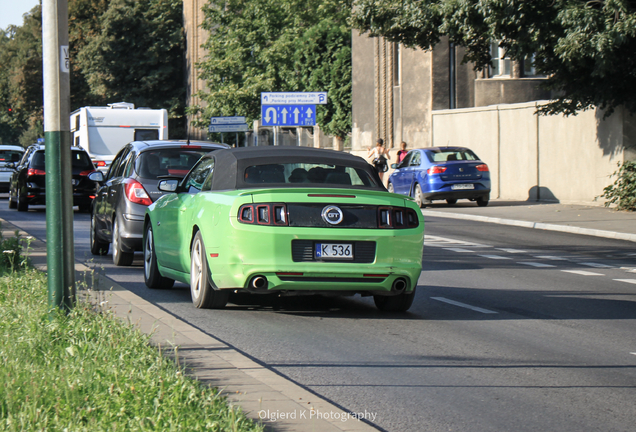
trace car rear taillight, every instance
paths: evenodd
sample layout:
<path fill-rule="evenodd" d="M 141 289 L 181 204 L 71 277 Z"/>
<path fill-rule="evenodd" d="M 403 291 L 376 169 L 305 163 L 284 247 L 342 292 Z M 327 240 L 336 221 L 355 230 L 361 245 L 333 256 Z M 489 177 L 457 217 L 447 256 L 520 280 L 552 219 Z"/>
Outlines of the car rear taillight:
<path fill-rule="evenodd" d="M 247 204 L 240 207 L 238 214 L 238 218 L 239 222 L 249 224 L 267 225 L 288 226 L 288 218 L 286 205 L 281 203 L 265 203 L 261 204 Z"/>
<path fill-rule="evenodd" d="M 90 170 L 86 170 L 79 173 L 80 176 L 87 176 L 92 173 L 96 171 L 93 169 L 88 169 Z"/>
<path fill-rule="evenodd" d="M 36 169 L 32 168 L 29 168 L 27 171 L 27 176 L 45 175 L 47 173 L 43 170 Z"/>
<path fill-rule="evenodd" d="M 481 172 L 488 172 L 489 170 L 488 166 L 485 164 L 481 164 L 476 166 L 476 169 Z"/>
<path fill-rule="evenodd" d="M 430 168 L 427 171 L 428 174 L 440 174 L 445 172 L 447 168 L 448 167 L 438 166 L 434 166 Z"/>
<path fill-rule="evenodd" d="M 129 179 L 125 183 L 125 195 L 127 199 L 133 203 L 148 206 L 152 204 L 152 202 L 149 196 L 143 187 L 138 181 Z"/>
<path fill-rule="evenodd" d="M 104 167 L 106 166 L 106 162 L 101 160 L 97 160 L 93 161 L 94 165 L 98 167 Z"/>
<path fill-rule="evenodd" d="M 396 207 L 378 207 L 378 227 L 381 228 L 400 229 L 405 228 L 415 228 L 419 226 L 419 220 L 416 212 L 410 208 Z"/>

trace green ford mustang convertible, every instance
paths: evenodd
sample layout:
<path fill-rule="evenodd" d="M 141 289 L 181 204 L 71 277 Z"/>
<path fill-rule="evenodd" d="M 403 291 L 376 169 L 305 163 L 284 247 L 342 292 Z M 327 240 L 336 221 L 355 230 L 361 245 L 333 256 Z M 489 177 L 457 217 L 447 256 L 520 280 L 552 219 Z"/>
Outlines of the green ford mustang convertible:
<path fill-rule="evenodd" d="M 146 285 L 151 288 L 170 288 L 175 280 L 190 284 L 193 303 L 200 308 L 222 308 L 228 303 L 229 292 L 274 293 L 285 295 L 314 294 L 339 295 L 372 295 L 378 308 L 387 311 L 405 311 L 411 306 L 421 269 L 424 229 L 424 221 L 417 205 L 410 198 L 386 192 L 373 168 L 362 159 L 342 152 L 299 147 L 250 147 L 214 151 L 204 156 L 182 180 L 168 179 L 160 181 L 159 188 L 166 193 L 146 210 L 144 230 L 144 268 Z"/>

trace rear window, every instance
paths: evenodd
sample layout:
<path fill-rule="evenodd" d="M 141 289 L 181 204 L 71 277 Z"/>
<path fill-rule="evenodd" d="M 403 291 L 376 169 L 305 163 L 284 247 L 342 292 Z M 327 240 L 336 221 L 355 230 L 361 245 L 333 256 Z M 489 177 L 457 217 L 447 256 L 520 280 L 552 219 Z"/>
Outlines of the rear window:
<path fill-rule="evenodd" d="M 332 185 L 345 186 L 355 186 L 378 187 L 374 179 L 364 169 L 341 165 L 331 165 L 311 163 L 285 163 L 281 164 L 272 164 L 250 166 L 245 169 L 244 176 L 244 182 L 250 184 L 299 184 L 310 186 L 320 185 L 327 187 Z"/>
<path fill-rule="evenodd" d="M 442 151 L 438 150 L 430 150 L 425 152 L 429 161 L 435 163 L 435 162 L 458 161 L 474 161 L 479 159 L 475 153 L 470 150 L 466 149 L 447 149 Z"/>
<path fill-rule="evenodd" d="M 156 150 L 142 152 L 135 162 L 135 171 L 140 177 L 148 179 L 156 179 L 162 176 L 185 176 L 199 159 L 205 154 L 209 152 L 209 149 L 202 150 L 182 149 L 158 149 Z"/>
<path fill-rule="evenodd" d="M 72 151 L 71 153 L 72 163 L 72 167 L 84 170 L 93 169 L 95 168 L 89 156 L 86 152 L 80 151 Z"/>
<path fill-rule="evenodd" d="M 0 162 L 18 162 L 22 158 L 23 152 L 15 150 L 0 150 Z"/>
<path fill-rule="evenodd" d="M 85 170 L 94 169 L 93 164 L 89 156 L 86 152 L 82 151 L 77 151 L 73 150 L 71 153 L 72 168 L 77 169 Z M 30 166 L 33 168 L 45 170 L 45 150 L 39 150 L 34 153 Z"/>

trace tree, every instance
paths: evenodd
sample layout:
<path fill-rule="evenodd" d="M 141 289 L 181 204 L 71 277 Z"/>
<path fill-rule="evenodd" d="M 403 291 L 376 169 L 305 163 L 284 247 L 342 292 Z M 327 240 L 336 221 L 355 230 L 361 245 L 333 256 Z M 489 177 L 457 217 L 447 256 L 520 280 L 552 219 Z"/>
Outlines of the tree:
<path fill-rule="evenodd" d="M 351 28 L 347 23 L 351 10 L 351 2 L 347 0 L 324 0 L 316 2 L 309 2 L 298 0 L 283 0 L 276 2 L 265 0 L 213 0 L 204 8 L 205 16 L 203 26 L 211 34 L 204 46 L 207 50 L 206 59 L 199 65 L 200 77 L 206 81 L 208 89 L 198 94 L 206 105 L 192 108 L 191 113 L 202 113 L 202 120 L 196 124 L 205 127 L 211 116 L 245 115 L 249 121 L 260 118 L 260 93 L 276 91 L 329 91 L 329 105 L 319 107 L 317 119 L 326 132 L 342 137 L 351 129 Z"/>
<path fill-rule="evenodd" d="M 473 61 L 476 69 L 485 68 L 491 61 L 489 46 L 491 41 L 498 41 L 512 59 L 521 60 L 533 56 L 536 70 L 547 77 L 546 86 L 558 96 L 540 111 L 549 114 L 563 113 L 567 115 L 596 106 L 608 110 L 608 115 L 621 104 L 636 114 L 636 1 L 632 0 L 433 0 L 357 0 L 353 21 L 354 27 L 373 36 L 383 36 L 392 41 L 402 43 L 406 46 L 430 50 L 444 36 L 448 36 L 451 42 L 465 47 L 467 51 L 464 61 Z"/>
<path fill-rule="evenodd" d="M 0 32 L 0 81 L 0 142 L 7 144 L 18 144 L 23 133 L 30 130 L 30 136 L 43 133 L 41 120 L 43 114 L 42 71 L 41 20 L 40 6 L 36 6 L 25 16 L 23 26 L 10 26 L 7 31 Z M 24 142 L 28 145 L 33 142 Z"/>
<path fill-rule="evenodd" d="M 111 101 L 123 101 L 132 102 L 139 106 L 168 109 L 171 121 L 171 135 L 174 136 L 176 127 L 183 129 L 185 94 L 183 61 L 184 45 L 182 9 L 182 0 L 111 0 L 106 11 L 102 14 L 98 23 L 88 27 L 96 33 L 78 53 L 77 64 L 93 95 Z"/>

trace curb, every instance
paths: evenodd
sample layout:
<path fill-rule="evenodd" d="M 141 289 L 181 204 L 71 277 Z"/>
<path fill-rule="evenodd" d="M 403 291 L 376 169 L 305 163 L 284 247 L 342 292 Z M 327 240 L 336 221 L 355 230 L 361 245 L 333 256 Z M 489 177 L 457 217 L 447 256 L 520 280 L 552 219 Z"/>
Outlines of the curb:
<path fill-rule="evenodd" d="M 421 210 L 423 215 L 436 217 L 467 220 L 528 228 L 562 232 L 614 239 L 636 242 L 636 234 L 623 233 L 611 231 L 594 229 L 583 228 L 574 226 L 525 221 L 468 214 L 446 212 L 442 212 L 431 210 Z"/>

